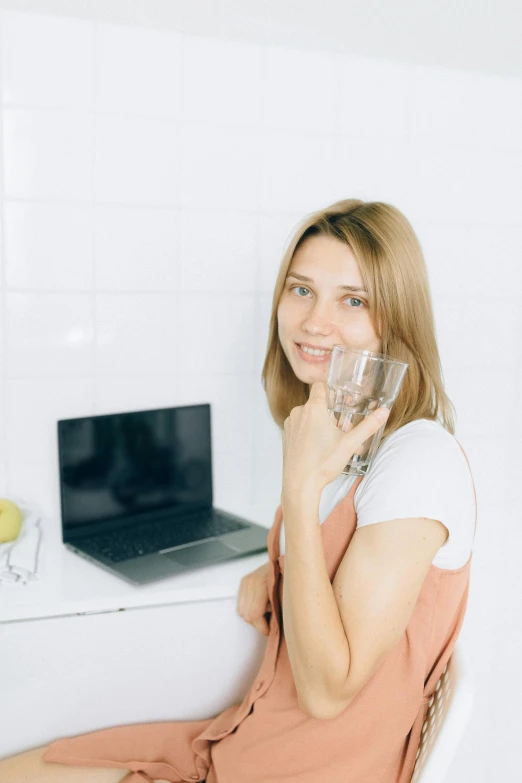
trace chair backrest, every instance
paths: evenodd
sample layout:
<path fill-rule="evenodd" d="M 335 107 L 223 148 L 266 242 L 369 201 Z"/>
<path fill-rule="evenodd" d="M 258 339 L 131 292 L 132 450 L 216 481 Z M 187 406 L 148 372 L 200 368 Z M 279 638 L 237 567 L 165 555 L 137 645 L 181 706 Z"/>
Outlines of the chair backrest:
<path fill-rule="evenodd" d="M 445 779 L 470 717 L 475 694 L 474 680 L 470 663 L 461 640 L 458 639 L 448 663 L 436 685 L 434 693 L 429 702 L 428 712 L 423 726 L 411 783 L 442 783 Z"/>

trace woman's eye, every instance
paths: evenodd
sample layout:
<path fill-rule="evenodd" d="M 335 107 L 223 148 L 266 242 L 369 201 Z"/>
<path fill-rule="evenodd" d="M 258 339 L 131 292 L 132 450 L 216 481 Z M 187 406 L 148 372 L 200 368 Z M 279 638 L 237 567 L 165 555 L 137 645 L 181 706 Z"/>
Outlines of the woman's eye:
<path fill-rule="evenodd" d="M 351 309 L 362 309 L 360 305 L 364 306 L 365 303 L 361 300 L 357 298 L 353 297 L 349 297 L 346 301 L 359 303 L 351 307 Z M 291 287 L 290 291 L 305 291 L 309 293 L 309 289 L 303 286 L 297 286 Z M 299 298 L 302 298 L 299 294 Z"/>
<path fill-rule="evenodd" d="M 290 289 L 292 290 L 301 290 L 308 291 L 308 289 L 302 286 L 295 286 Z"/>

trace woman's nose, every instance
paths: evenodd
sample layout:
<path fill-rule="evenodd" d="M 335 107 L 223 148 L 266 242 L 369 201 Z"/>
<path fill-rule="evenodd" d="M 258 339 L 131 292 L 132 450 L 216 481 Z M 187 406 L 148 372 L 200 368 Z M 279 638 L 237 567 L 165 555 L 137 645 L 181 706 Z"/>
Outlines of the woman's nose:
<path fill-rule="evenodd" d="M 334 327 L 333 321 L 325 311 L 321 312 L 316 309 L 303 320 L 302 328 L 312 333 L 316 333 L 320 332 L 326 334 L 330 333 Z"/>

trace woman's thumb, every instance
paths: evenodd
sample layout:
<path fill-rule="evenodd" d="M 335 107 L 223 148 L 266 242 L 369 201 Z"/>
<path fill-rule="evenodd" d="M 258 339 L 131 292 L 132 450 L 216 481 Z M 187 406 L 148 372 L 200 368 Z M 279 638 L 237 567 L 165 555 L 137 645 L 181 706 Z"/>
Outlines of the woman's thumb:
<path fill-rule="evenodd" d="M 264 616 L 261 617 L 256 619 L 256 620 L 253 624 L 255 628 L 265 635 L 269 635 L 269 626 L 267 621 Z"/>
<path fill-rule="evenodd" d="M 388 419 L 390 412 L 389 408 L 383 406 L 373 411 L 362 419 L 357 425 L 344 433 L 348 436 L 347 441 L 351 435 L 352 442 L 355 438 L 359 445 L 363 443 L 376 432 L 384 423 Z"/>

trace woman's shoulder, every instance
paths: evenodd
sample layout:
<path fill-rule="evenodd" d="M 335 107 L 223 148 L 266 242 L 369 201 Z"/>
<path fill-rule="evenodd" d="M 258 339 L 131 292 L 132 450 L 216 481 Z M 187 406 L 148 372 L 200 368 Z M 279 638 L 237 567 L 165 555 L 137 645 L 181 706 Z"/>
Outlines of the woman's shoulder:
<path fill-rule="evenodd" d="M 455 437 L 444 427 L 440 421 L 423 418 L 407 422 L 390 435 L 386 442 L 395 439 L 407 437 L 414 437 L 425 436 L 432 437 L 437 435 L 448 436 L 450 439 Z"/>
<path fill-rule="evenodd" d="M 437 421 L 419 419 L 400 427 L 382 443 L 368 472 L 357 488 L 354 499 L 358 527 L 386 520 L 423 517 L 440 520 L 449 532 L 449 537 L 434 559 L 434 564 L 442 568 L 457 568 L 467 562 L 473 539 L 476 507 L 472 476 L 466 457 L 456 438 Z"/>
<path fill-rule="evenodd" d="M 471 483 L 471 472 L 465 453 L 454 435 L 447 430 L 438 420 L 418 419 L 404 425 L 390 435 L 379 447 L 370 470 L 359 486 L 357 494 L 359 498 L 372 487 L 384 484 L 403 485 L 413 479 L 420 482 L 425 481 L 438 484 L 443 481 L 454 487 L 461 487 Z"/>
<path fill-rule="evenodd" d="M 416 451 L 422 453 L 425 446 L 435 448 L 461 455 L 464 459 L 462 450 L 455 436 L 451 433 L 438 421 L 426 419 L 417 419 L 402 426 L 390 435 L 378 449 L 375 459 L 382 457 L 392 451 L 395 452 L 399 451 L 403 453 Z"/>

